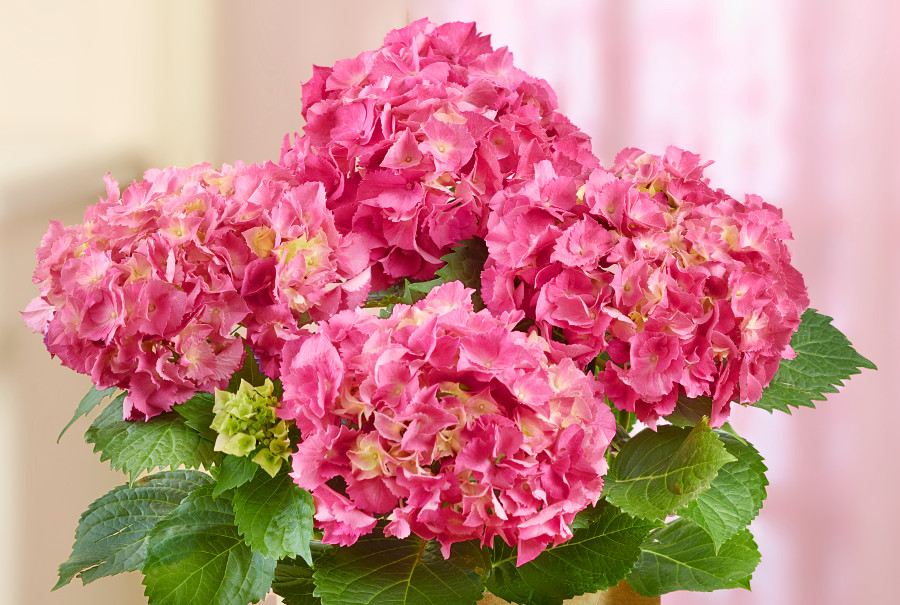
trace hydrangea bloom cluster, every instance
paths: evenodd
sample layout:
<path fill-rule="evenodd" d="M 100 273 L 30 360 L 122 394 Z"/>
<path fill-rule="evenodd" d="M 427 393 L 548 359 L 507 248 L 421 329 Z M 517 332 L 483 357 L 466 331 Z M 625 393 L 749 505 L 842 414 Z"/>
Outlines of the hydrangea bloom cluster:
<path fill-rule="evenodd" d="M 268 568 L 252 564 L 260 558 L 286 564 L 318 543 L 314 593 L 332 601 L 352 591 L 388 595 L 396 583 L 389 569 L 346 571 L 336 547 L 357 545 L 354 559 L 438 546 L 448 559 L 455 543 L 477 541 L 497 558 L 508 544 L 520 566 L 574 537 L 625 521 L 630 535 L 597 551 L 594 566 L 574 586 L 564 576 L 541 580 L 542 564 L 515 572 L 537 587 L 536 600 L 557 600 L 626 580 L 643 593 L 728 588 L 736 582 L 668 582 L 666 569 L 642 556 L 613 577 L 600 568 L 608 556 L 638 558 L 641 542 L 666 539 L 657 522 L 665 515 L 668 529 L 689 521 L 698 532 L 692 542 L 733 542 L 759 511 L 768 481 L 749 442 L 734 450 L 710 429 L 726 422 L 732 400 L 772 410 L 803 406 L 871 362 L 855 353 L 824 316 L 806 312 L 807 291 L 784 242 L 792 237 L 780 211 L 750 194 L 741 202 L 710 186 L 699 157 L 671 146 L 661 157 L 626 148 L 606 170 L 592 154 L 589 139 L 560 114 L 550 86 L 514 67 L 511 54 L 465 23 L 434 25 L 423 19 L 387 35 L 383 47 L 315 71 L 303 88 L 304 133 L 285 138 L 279 163 L 153 170 L 123 190 L 107 176 L 107 194 L 75 227 L 53 222 L 41 242 L 34 279 L 41 292 L 22 313 L 53 355 L 103 388 L 125 389 L 126 433 L 107 421 L 123 409 L 118 396 L 85 434 L 102 459 L 132 475 L 156 468 L 206 468 L 153 474 L 150 483 L 200 486 L 156 526 L 170 529 L 204 512 L 208 492 L 235 505 L 231 532 L 243 538 L 241 561 L 213 586 L 193 586 L 197 565 L 221 557 L 230 546 L 201 538 L 173 542 L 169 531 L 150 531 L 141 568 L 150 601 L 246 603 L 281 590 Z M 98 499 L 80 521 L 72 555 L 60 568 L 59 588 L 75 578 L 96 579 L 103 542 L 122 528 L 98 525 L 88 512 L 114 500 L 125 516 L 142 514 L 130 483 Z M 738 478 L 745 492 L 724 529 L 713 514 L 683 514 L 734 463 L 750 469 Z M 810 391 L 783 396 L 784 377 L 811 357 L 800 341 L 829 343 L 834 368 L 809 375 Z M 455 562 L 473 580 L 450 591 L 473 604 L 486 586 L 500 598 L 520 599 L 514 586 L 487 577 L 504 570 Z M 795 342 L 798 355 L 762 401 L 803 315 L 803 333 Z M 678 448 L 672 484 L 660 489 L 660 453 Z M 760 557 L 752 547 L 733 561 L 743 585 Z M 433 582 L 412 576 L 407 588 L 430 602 L 441 597 Z M 80 403 L 75 419 L 107 394 L 93 391 Z M 565 565 L 581 563 L 564 548 L 546 553 Z M 223 453 L 210 459 L 190 451 L 199 441 Z M 648 427 L 631 437 L 634 416 Z M 366 540 L 373 531 L 396 540 Z M 683 426 L 655 427 L 661 418 Z"/>
<path fill-rule="evenodd" d="M 510 331 L 523 315 L 518 311 L 493 316 L 486 310 L 474 313 L 469 290 L 456 281 L 435 288 L 426 298 L 413 306 L 397 305 L 387 320 L 348 310 L 319 325 L 316 335 L 287 344 L 281 373 L 285 391 L 280 416 L 295 420 L 304 437 L 293 457 L 294 481 L 315 496 L 316 518 L 327 543 L 348 545 L 374 529 L 378 516 L 388 517 L 385 534 L 402 538 L 412 533 L 441 543 L 446 557 L 454 542 L 478 539 L 489 545 L 496 536 L 517 547 L 519 564 L 534 558 L 549 544 L 568 540 L 574 515 L 599 498 L 606 468 L 604 453 L 616 429 L 613 417 L 597 390 L 597 383 L 566 358 L 556 365 L 547 360 L 548 344 L 536 334 Z"/>
<path fill-rule="evenodd" d="M 195 391 L 211 392 L 226 385 L 244 359 L 244 340 L 237 331 L 243 324 L 254 350 L 270 371 L 276 369 L 284 341 L 296 336 L 298 320 L 325 317 L 342 308 L 356 305 L 367 295 L 368 268 L 353 251 L 352 240 L 338 235 L 325 204 L 324 191 L 319 183 L 298 184 L 290 172 L 275 165 L 225 166 L 220 172 L 203 163 L 188 169 L 151 170 L 120 194 L 117 183 L 107 177 L 107 199 L 87 209 L 83 224 L 68 227 L 53 221 L 38 250 L 38 265 L 33 278 L 41 293 L 23 313 L 30 328 L 45 335 L 45 346 L 65 365 L 90 376 L 98 388 L 119 387 L 128 390 L 125 408 L 126 418 L 150 418 L 191 397 Z"/>
<path fill-rule="evenodd" d="M 290 445 L 287 422 L 276 417 L 276 410 L 279 406 L 279 400 L 273 395 L 274 385 L 270 379 L 266 379 L 263 385 L 254 387 L 242 379 L 236 393 L 216 389 L 213 411 L 215 416 L 211 426 L 218 434 L 214 447 L 215 450 L 243 458 L 257 451 L 252 460 L 266 471 L 273 478 L 290 454 Z"/>
<path fill-rule="evenodd" d="M 546 83 L 517 69 L 507 48 L 493 49 L 487 36 L 478 34 L 473 23 L 453 23 L 437 26 L 423 19 L 388 35 L 382 48 L 336 63 L 332 68 L 316 67 L 312 79 L 303 86 L 304 135 L 292 144 L 286 137 L 281 163 L 326 184 L 338 228 L 344 233 L 355 232 L 365 239 L 373 267 L 373 284 L 378 290 L 404 277 L 416 280 L 430 279 L 442 264 L 439 258 L 460 241 L 484 234 L 486 201 L 509 184 L 531 178 L 537 161 L 551 160 L 559 173 L 584 176 L 598 164 L 587 137 L 558 112 L 555 94 Z"/>
<path fill-rule="evenodd" d="M 482 278 L 484 301 L 493 311 L 525 310 L 559 354 L 585 364 L 601 354 L 599 379 L 606 397 L 651 425 L 674 410 L 679 396 L 711 398 L 711 425 L 719 426 L 727 419 L 732 398 L 748 404 L 758 400 L 783 358 L 792 355 L 789 343 L 808 301 L 802 277 L 792 266 L 784 241 L 792 236 L 779 210 L 750 194 L 742 203 L 709 186 L 698 156 L 670 147 L 662 157 L 629 148 L 619 154 L 611 171 L 597 168 L 584 183 L 569 175 L 557 173 L 549 162 L 538 166 L 534 180 L 499 192 L 492 201 L 487 240 L 490 257 Z"/>

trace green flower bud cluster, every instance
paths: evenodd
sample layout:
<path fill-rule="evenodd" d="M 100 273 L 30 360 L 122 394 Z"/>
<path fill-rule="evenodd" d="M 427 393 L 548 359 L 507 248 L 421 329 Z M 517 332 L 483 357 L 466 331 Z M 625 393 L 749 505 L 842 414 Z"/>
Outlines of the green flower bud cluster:
<path fill-rule="evenodd" d="M 252 460 L 266 471 L 269 475 L 274 477 L 280 468 L 283 460 L 287 460 L 290 453 L 290 445 L 287 422 L 277 418 L 275 409 L 280 406 L 277 397 L 273 396 L 274 386 L 270 379 L 266 379 L 264 385 L 255 387 L 242 379 L 236 394 L 216 389 L 213 411 L 216 415 L 210 427 L 218 433 L 214 449 L 235 456 L 244 457 L 256 452 Z"/>

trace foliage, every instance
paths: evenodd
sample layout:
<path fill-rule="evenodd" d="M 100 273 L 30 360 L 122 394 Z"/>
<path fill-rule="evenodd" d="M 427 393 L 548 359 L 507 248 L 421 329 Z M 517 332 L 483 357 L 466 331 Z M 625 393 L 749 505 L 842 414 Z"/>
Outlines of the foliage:
<path fill-rule="evenodd" d="M 656 431 L 647 428 L 629 440 L 622 448 L 614 460 L 607 478 L 604 492 L 607 500 L 628 513 L 645 518 L 661 520 L 692 502 L 711 485 L 721 467 L 735 459 L 704 420 L 692 429 L 665 425 Z"/>
<path fill-rule="evenodd" d="M 862 368 L 877 369 L 873 363 L 855 351 L 845 336 L 831 324 L 832 319 L 808 308 L 803 315 L 801 324 L 790 343 L 796 354 L 795 358 L 782 361 L 775 376 L 764 392 L 763 397 L 753 405 L 771 412 L 777 410 L 790 414 L 792 408 L 815 407 L 814 401 L 824 401 L 826 393 L 836 393 L 840 385 L 852 375 L 860 373 Z"/>

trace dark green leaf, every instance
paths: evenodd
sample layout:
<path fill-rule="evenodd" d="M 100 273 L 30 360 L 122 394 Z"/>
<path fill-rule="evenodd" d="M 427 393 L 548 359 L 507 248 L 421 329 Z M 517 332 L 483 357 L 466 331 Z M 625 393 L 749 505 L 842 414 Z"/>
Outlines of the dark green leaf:
<path fill-rule="evenodd" d="M 557 547 L 546 550 L 533 560 L 519 567 L 515 566 L 517 551 L 497 540 L 498 547 L 493 548 L 494 567 L 486 579 L 486 587 L 491 593 L 508 601 L 530 605 L 559 605 L 565 600 L 581 594 L 597 592 L 615 585 L 629 573 L 640 553 L 640 546 L 653 528 L 661 526 L 660 522 L 632 517 L 609 505 L 602 505 L 580 519 L 587 526 L 574 530 L 574 537 Z"/>
<path fill-rule="evenodd" d="M 215 401 L 213 394 L 198 392 L 189 400 L 181 404 L 174 406 L 173 410 L 183 417 L 187 426 L 193 429 L 207 440 L 214 443 L 217 437 L 217 433 L 210 427 L 216 414 L 212 411 Z"/>
<path fill-rule="evenodd" d="M 406 279 L 384 291 L 377 292 L 369 295 L 364 307 L 382 307 L 378 315 L 383 319 L 389 318 L 396 304 L 412 305 L 421 300 L 435 287 L 445 282 L 440 277 L 426 282 L 411 282 Z"/>
<path fill-rule="evenodd" d="M 245 355 L 244 362 L 240 370 L 232 375 L 227 390 L 231 392 L 236 392 L 242 379 L 254 386 L 261 386 L 264 382 L 266 377 L 261 371 L 251 348 L 245 344 Z"/>
<path fill-rule="evenodd" d="M 260 467 L 249 457 L 240 457 L 232 455 L 226 455 L 219 467 L 219 473 L 216 479 L 216 484 L 212 495 L 216 497 L 228 490 L 243 485 L 254 478 L 256 472 Z"/>
<path fill-rule="evenodd" d="M 380 318 L 389 318 L 394 304 L 406 304 L 411 305 L 423 299 L 434 288 L 444 283 L 460 281 L 467 287 L 474 289 L 473 300 L 476 309 L 485 308 L 480 295 L 480 276 L 488 256 L 486 244 L 482 238 L 473 238 L 461 242 L 452 248 L 451 252 L 441 257 L 446 264 L 436 271 L 436 278 L 425 282 L 411 282 L 405 279 L 402 285 L 396 284 L 386 290 L 373 293 L 367 298 L 366 307 L 384 306 L 380 313 Z"/>
<path fill-rule="evenodd" d="M 309 543 L 313 536 L 313 516 L 315 509 L 312 496 L 295 484 L 287 472 L 281 472 L 273 478 L 266 473 L 257 473 L 253 480 L 236 488 L 233 498 L 235 517 L 238 528 L 247 543 L 262 554 L 280 559 L 299 555 L 312 565 Z"/>
<path fill-rule="evenodd" d="M 832 318 L 820 314 L 811 308 L 802 315 L 800 326 L 790 342 L 797 355 L 793 360 L 782 360 L 775 376 L 763 393 L 761 400 L 752 405 L 769 411 L 778 410 L 791 414 L 790 408 L 815 407 L 814 401 L 824 401 L 827 393 L 835 393 L 845 380 L 852 375 L 860 373 L 861 368 L 877 369 L 873 363 L 856 352 L 845 336 L 831 324 Z"/>
<path fill-rule="evenodd" d="M 646 429 L 627 441 L 614 459 L 605 482 L 604 493 L 609 502 L 630 514 L 649 519 L 662 519 L 694 500 L 709 486 L 723 465 L 735 460 L 704 419 L 692 429 L 668 425 L 659 427 L 657 432 Z"/>
<path fill-rule="evenodd" d="M 708 397 L 701 397 L 690 399 L 683 392 L 679 397 L 675 408 L 672 413 L 665 417 L 667 421 L 677 426 L 694 426 L 698 423 L 705 417 L 711 417 L 712 399 Z"/>
<path fill-rule="evenodd" d="M 481 287 L 481 274 L 488 256 L 487 247 L 483 239 L 477 237 L 461 242 L 452 248 L 451 252 L 441 258 L 447 265 L 437 270 L 437 276 L 441 278 L 444 283 L 460 280 L 466 287 L 475 289 L 473 300 L 476 309 L 485 308 L 480 295 Z"/>
<path fill-rule="evenodd" d="M 231 505 L 227 498 L 213 498 L 211 484 L 195 490 L 149 533 L 149 548 L 143 568 L 145 591 L 151 605 L 225 605 L 255 603 L 265 597 L 272 583 L 276 561 L 252 550 L 239 536 Z"/>
<path fill-rule="evenodd" d="M 592 507 L 590 506 L 584 509 L 576 515 L 570 527 L 573 531 L 590 527 L 590 525 L 598 520 L 605 510 L 608 505 L 605 500 L 601 500 L 597 506 Z"/>
<path fill-rule="evenodd" d="M 473 570 L 477 575 L 481 576 L 492 567 L 492 561 L 490 549 L 481 547 L 479 540 L 472 540 L 464 542 L 457 542 L 452 545 L 452 558 L 455 564 L 462 569 Z"/>
<path fill-rule="evenodd" d="M 367 297 L 363 307 L 368 308 L 376 308 L 394 304 L 401 303 L 405 288 L 405 283 L 398 282 L 383 290 L 370 292 Z"/>
<path fill-rule="evenodd" d="M 182 467 L 195 468 L 210 462 L 214 458 L 213 444 L 200 436 L 197 432 L 188 426 L 182 416 L 173 412 L 165 413 L 145 421 L 123 421 L 123 402 L 126 395 L 122 394 L 110 403 L 94 421 L 85 434 L 86 442 L 94 445 L 94 452 L 100 452 L 101 461 L 109 460 L 112 468 L 134 476 L 143 471 L 166 467 Z"/>
<path fill-rule="evenodd" d="M 140 569 L 143 564 L 147 548 L 147 534 L 157 522 L 171 512 L 193 490 L 210 482 L 209 476 L 198 471 L 179 470 L 163 472 L 139 479 L 135 484 L 119 486 L 93 502 L 83 514 L 76 530 L 76 538 L 70 558 L 59 567 L 59 581 L 53 590 L 68 584 L 76 574 L 86 584 L 102 577 Z"/>
<path fill-rule="evenodd" d="M 427 542 L 415 537 L 404 540 L 370 535 L 359 539 L 353 546 L 329 549 L 316 558 L 314 576 L 317 596 L 327 605 L 473 605 L 482 598 L 483 590 L 479 574 L 469 566 L 469 557 L 444 559 L 436 542 Z"/>
<path fill-rule="evenodd" d="M 272 590 L 282 598 L 285 605 L 319 605 L 322 601 L 313 594 L 315 587 L 312 568 L 300 558 L 281 560 L 276 567 L 272 586 Z"/>
<path fill-rule="evenodd" d="M 679 512 L 680 516 L 689 519 L 707 531 L 711 537 L 717 550 L 729 539 L 747 526 L 757 515 L 766 496 L 766 488 L 768 482 L 765 476 L 766 467 L 761 456 L 754 447 L 745 441 L 725 433 L 719 433 L 719 437 L 724 444 L 727 451 L 737 459 L 724 465 L 708 489 L 686 508 Z"/>
<path fill-rule="evenodd" d="M 703 529 L 685 519 L 677 519 L 665 527 L 652 532 L 641 548 L 642 552 L 633 571 L 626 579 L 636 592 L 645 596 L 655 596 L 679 590 L 700 591 L 707 592 L 721 589 L 740 588 L 749 588 L 749 579 L 761 559 L 758 550 L 749 530 L 744 529 L 729 540 L 716 552 L 711 538 Z"/>
<path fill-rule="evenodd" d="M 404 293 L 401 303 L 411 305 L 425 298 L 428 293 L 437 286 L 442 284 L 444 281 L 439 278 L 424 282 L 410 282 L 406 279 Z"/>
<path fill-rule="evenodd" d="M 88 414 L 96 407 L 101 404 L 105 398 L 113 395 L 118 390 L 114 387 L 100 391 L 93 385 L 92 385 L 89 391 L 81 400 L 73 416 L 66 426 L 61 431 L 57 439 L 58 444 L 62 437 L 77 419 Z"/>

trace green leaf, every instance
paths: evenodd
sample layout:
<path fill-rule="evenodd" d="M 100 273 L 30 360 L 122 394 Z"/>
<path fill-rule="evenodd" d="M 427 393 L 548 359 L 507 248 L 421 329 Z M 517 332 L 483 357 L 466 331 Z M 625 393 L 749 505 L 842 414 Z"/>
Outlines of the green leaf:
<path fill-rule="evenodd" d="M 376 308 L 401 303 L 405 290 L 405 284 L 398 282 L 383 290 L 377 291 L 369 293 L 363 306 L 365 308 Z"/>
<path fill-rule="evenodd" d="M 117 388 L 113 387 L 101 391 L 96 389 L 93 384 L 89 391 L 81 400 L 73 416 L 66 426 L 61 431 L 57 439 L 58 444 L 62 437 L 67 431 L 81 416 L 85 416 L 89 413 L 96 407 L 101 404 L 103 400 L 116 392 Z"/>
<path fill-rule="evenodd" d="M 226 455 L 219 467 L 220 471 L 216 479 L 216 484 L 212 495 L 216 497 L 228 490 L 241 486 L 253 479 L 257 471 L 260 467 L 248 457 L 241 457 L 230 455 Z"/>
<path fill-rule="evenodd" d="M 161 414 L 147 421 L 123 421 L 123 402 L 126 394 L 122 394 L 110 403 L 94 421 L 85 434 L 85 441 L 94 445 L 94 452 L 100 452 L 101 461 L 109 460 L 112 468 L 133 476 L 143 471 L 166 467 L 180 467 L 195 468 L 211 462 L 214 457 L 213 444 L 200 436 L 197 432 L 188 426 L 182 416 L 173 412 Z"/>
<path fill-rule="evenodd" d="M 274 478 L 265 473 L 257 473 L 253 480 L 236 488 L 233 498 L 236 523 L 240 532 L 248 544 L 264 555 L 280 559 L 299 555 L 312 565 L 309 543 L 313 536 L 313 516 L 315 508 L 312 496 L 295 484 L 287 472 L 280 472 Z"/>
<path fill-rule="evenodd" d="M 436 287 L 444 283 L 442 279 L 439 278 L 424 282 L 410 282 L 405 279 L 403 296 L 401 300 L 402 303 L 410 305 L 414 304 L 420 300 L 424 299 L 429 292 Z"/>
<path fill-rule="evenodd" d="M 93 502 L 82 515 L 76 530 L 76 537 L 70 558 L 59 567 L 59 580 L 53 590 L 66 585 L 77 575 L 86 584 L 103 577 L 140 569 L 143 564 L 147 548 L 147 534 L 157 522 L 171 512 L 193 490 L 210 482 L 209 476 L 198 471 L 179 470 L 163 472 L 139 479 L 134 485 L 119 486 Z"/>
<path fill-rule="evenodd" d="M 491 550 L 495 561 L 494 566 L 486 580 L 486 587 L 491 593 L 508 601 L 530 605 L 559 605 L 565 600 L 578 595 L 605 590 L 627 576 L 641 552 L 640 547 L 652 529 L 661 526 L 660 522 L 632 517 L 609 505 L 603 505 L 594 509 L 593 514 L 581 516 L 581 522 L 587 526 L 574 530 L 574 537 L 557 547 L 546 550 L 533 560 L 519 567 L 515 566 L 516 550 L 498 541 L 502 545 Z"/>
<path fill-rule="evenodd" d="M 319 605 L 322 601 L 313 594 L 315 587 L 312 568 L 300 558 L 294 558 L 279 561 L 275 569 L 274 579 L 272 583 L 272 590 L 281 597 L 285 605 Z"/>
<path fill-rule="evenodd" d="M 411 305 L 422 299 L 434 288 L 444 283 L 460 280 L 466 287 L 474 288 L 473 300 L 476 310 L 484 308 L 480 293 L 480 276 L 488 256 L 487 247 L 483 239 L 477 237 L 461 242 L 453 247 L 449 253 L 441 257 L 446 264 L 436 271 L 436 278 L 425 282 L 412 282 L 404 280 L 402 286 L 397 283 L 386 290 L 372 293 L 367 298 L 365 307 L 385 307 L 380 312 L 380 318 L 388 318 L 395 304 L 406 304 Z"/>
<path fill-rule="evenodd" d="M 815 407 L 813 401 L 824 401 L 827 393 L 836 393 L 846 379 L 861 372 L 861 368 L 877 369 L 873 363 L 856 352 L 846 337 L 831 324 L 832 318 L 820 314 L 811 308 L 802 315 L 800 326 L 791 339 L 791 346 L 797 354 L 793 360 L 782 360 L 776 374 L 768 387 L 764 389 L 762 398 L 752 406 L 770 411 L 778 410 L 791 414 L 790 408 Z"/>
<path fill-rule="evenodd" d="M 735 460 L 704 419 L 692 429 L 668 425 L 659 427 L 657 433 L 647 428 L 627 441 L 613 461 L 604 485 L 604 494 L 609 502 L 630 514 L 649 519 L 662 519 L 696 499 L 698 495 L 708 488 L 722 466 Z"/>
<path fill-rule="evenodd" d="M 766 496 L 766 487 L 768 483 L 765 474 L 766 468 L 762 457 L 752 445 L 745 441 L 725 433 L 719 433 L 719 438 L 724 444 L 727 451 L 735 457 L 735 461 L 725 464 L 719 471 L 709 488 L 685 509 L 679 512 L 680 516 L 689 519 L 705 530 L 713 540 L 716 551 L 729 539 L 747 526 L 757 515 Z"/>
<path fill-rule="evenodd" d="M 227 498 L 213 498 L 211 484 L 196 489 L 171 513 L 149 533 L 149 548 L 143 568 L 145 591 L 151 605 L 225 605 L 255 603 L 266 596 L 273 578 L 276 561 L 252 550 L 239 536 L 231 504 Z"/>
<path fill-rule="evenodd" d="M 479 539 L 462 542 L 457 542 L 452 545 L 452 558 L 457 567 L 473 571 L 480 576 L 483 576 L 486 571 L 490 570 L 493 564 L 490 549 L 482 547 Z"/>
<path fill-rule="evenodd" d="M 669 422 L 677 426 L 694 426 L 698 423 L 705 417 L 710 417 L 712 406 L 712 398 L 706 397 L 689 398 L 682 392 L 677 401 L 676 406 L 672 413 L 664 418 Z"/>
<path fill-rule="evenodd" d="M 655 596 L 679 590 L 699 591 L 706 592 L 723 589 L 738 588 L 749 588 L 749 579 L 761 559 L 758 549 L 749 530 L 744 529 L 729 540 L 716 552 L 711 538 L 703 529 L 685 519 L 677 519 L 665 527 L 652 532 L 641 548 L 642 552 L 634 569 L 626 579 L 635 591 L 644 596 Z"/>
<path fill-rule="evenodd" d="M 465 240 L 453 247 L 451 252 L 440 258 L 446 262 L 445 266 L 437 270 L 436 274 L 446 283 L 458 280 L 467 287 L 475 290 L 473 300 L 476 310 L 485 307 L 480 295 L 481 287 L 481 274 L 488 256 L 487 246 L 482 238 L 475 238 Z"/>
<path fill-rule="evenodd" d="M 416 537 L 403 540 L 371 535 L 360 538 L 353 546 L 329 549 L 316 558 L 314 576 L 316 586 L 315 593 L 325 605 L 473 605 L 482 598 L 483 590 L 479 574 L 467 564 L 471 561 L 468 557 L 444 559 L 435 540 L 426 542 Z"/>
<path fill-rule="evenodd" d="M 194 430 L 207 440 L 214 443 L 218 434 L 210 427 L 215 416 L 213 408 L 215 400 L 213 394 L 198 392 L 189 400 L 181 404 L 174 406 L 173 410 L 183 417 L 186 425 Z"/>
<path fill-rule="evenodd" d="M 245 344 L 245 356 L 244 361 L 240 370 L 232 375 L 227 390 L 235 393 L 240 385 L 242 379 L 254 386 L 261 386 L 264 382 L 266 377 L 259 367 L 254 354 L 251 348 Z"/>

